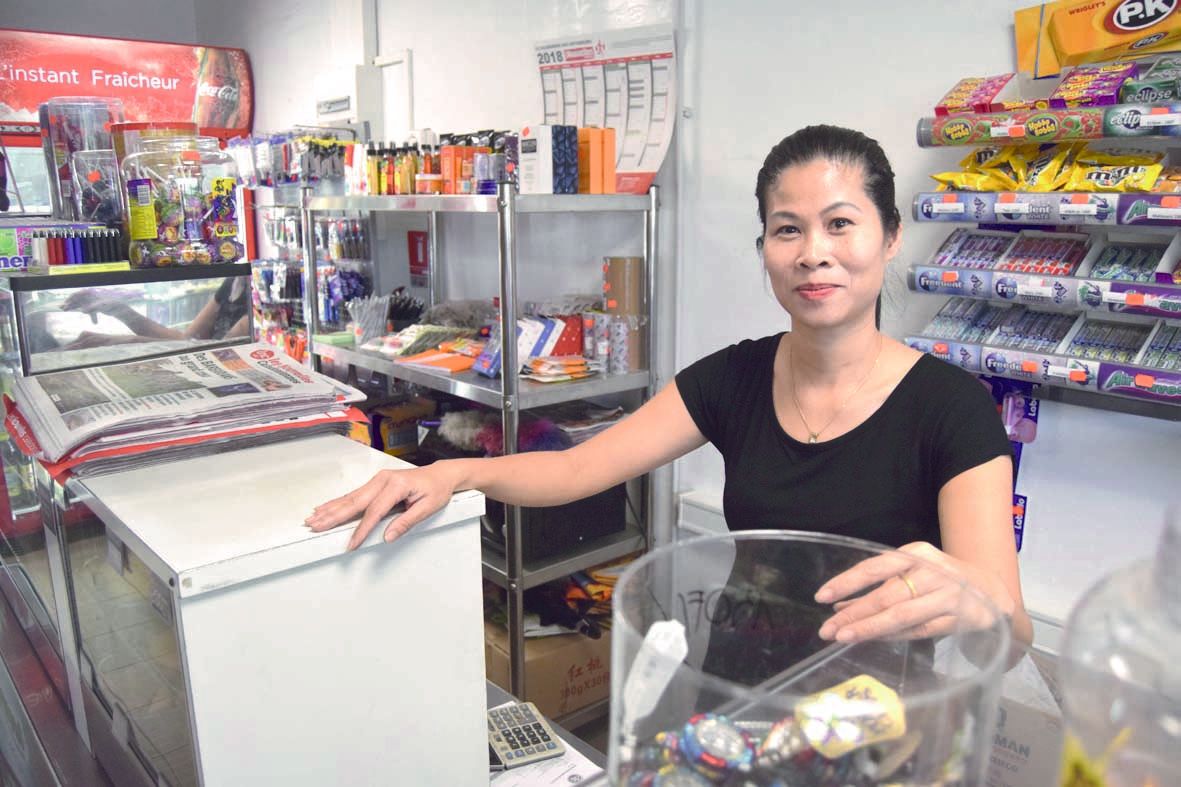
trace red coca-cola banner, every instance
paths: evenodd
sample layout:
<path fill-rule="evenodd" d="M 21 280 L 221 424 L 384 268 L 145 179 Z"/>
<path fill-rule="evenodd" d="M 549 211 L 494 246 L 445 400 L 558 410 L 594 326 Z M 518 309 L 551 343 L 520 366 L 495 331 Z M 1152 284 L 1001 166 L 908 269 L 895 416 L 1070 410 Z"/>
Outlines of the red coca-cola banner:
<path fill-rule="evenodd" d="M 51 98 L 65 96 L 101 96 L 121 99 L 127 121 L 158 121 L 191 120 L 197 122 L 202 133 L 227 138 L 250 133 L 253 113 L 253 83 L 248 56 L 244 50 L 50 33 L 0 28 L 0 123 L 38 122 L 38 106 Z"/>

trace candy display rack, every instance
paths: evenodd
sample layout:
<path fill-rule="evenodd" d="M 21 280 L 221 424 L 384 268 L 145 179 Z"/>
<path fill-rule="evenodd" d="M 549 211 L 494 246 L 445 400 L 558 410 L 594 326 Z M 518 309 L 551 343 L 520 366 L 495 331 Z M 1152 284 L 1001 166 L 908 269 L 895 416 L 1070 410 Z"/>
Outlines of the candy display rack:
<path fill-rule="evenodd" d="M 1181 194 L 1129 193 L 1125 194 L 1069 192 L 1052 191 L 1043 193 L 954 191 L 950 192 L 920 192 L 914 199 L 912 212 L 915 220 L 921 222 L 958 222 L 1000 224 L 1065 225 L 1083 225 L 1181 228 Z"/>

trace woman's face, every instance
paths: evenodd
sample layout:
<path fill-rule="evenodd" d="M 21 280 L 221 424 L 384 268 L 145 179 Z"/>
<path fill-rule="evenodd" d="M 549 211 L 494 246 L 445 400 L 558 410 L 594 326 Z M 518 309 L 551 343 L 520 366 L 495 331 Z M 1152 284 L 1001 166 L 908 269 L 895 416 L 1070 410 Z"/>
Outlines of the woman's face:
<path fill-rule="evenodd" d="M 821 158 L 784 168 L 766 195 L 766 219 L 763 246 L 764 263 L 777 300 L 790 313 L 794 325 L 822 328 L 849 325 L 872 314 L 882 285 L 886 263 L 896 254 L 900 246 L 899 233 L 886 237 L 879 213 L 866 192 L 862 168 Z"/>

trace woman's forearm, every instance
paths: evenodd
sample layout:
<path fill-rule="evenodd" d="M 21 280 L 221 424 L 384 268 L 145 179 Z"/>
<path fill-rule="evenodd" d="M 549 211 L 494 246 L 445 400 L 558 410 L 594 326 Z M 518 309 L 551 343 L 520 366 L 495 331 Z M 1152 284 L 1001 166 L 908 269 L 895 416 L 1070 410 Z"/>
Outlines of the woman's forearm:
<path fill-rule="evenodd" d="M 156 339 L 181 339 L 185 338 L 181 332 L 165 327 L 146 317 L 124 303 L 118 310 L 111 310 L 110 314 L 124 324 L 138 336 Z"/>
<path fill-rule="evenodd" d="M 601 479 L 596 483 L 594 474 L 578 473 L 572 469 L 570 450 L 529 452 L 493 458 L 445 460 L 436 464 L 451 475 L 455 490 L 477 489 L 494 499 L 511 505 L 534 506 L 550 506 L 559 505 L 589 496 L 611 485 L 611 479 Z"/>

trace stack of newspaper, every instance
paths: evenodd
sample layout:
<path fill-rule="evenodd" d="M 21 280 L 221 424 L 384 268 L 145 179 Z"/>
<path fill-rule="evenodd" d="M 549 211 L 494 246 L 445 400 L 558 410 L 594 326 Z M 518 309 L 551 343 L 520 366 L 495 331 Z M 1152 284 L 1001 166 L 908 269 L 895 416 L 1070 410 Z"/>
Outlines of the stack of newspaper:
<path fill-rule="evenodd" d="M 13 440 L 24 452 L 41 460 L 55 477 L 69 471 L 79 476 L 128 469 L 168 459 L 224 450 L 328 431 L 343 433 L 364 415 L 349 405 L 365 398 L 359 391 L 297 364 L 274 347 L 256 343 L 81 370 L 73 370 L 15 379 L 14 395 L 5 424 Z"/>

